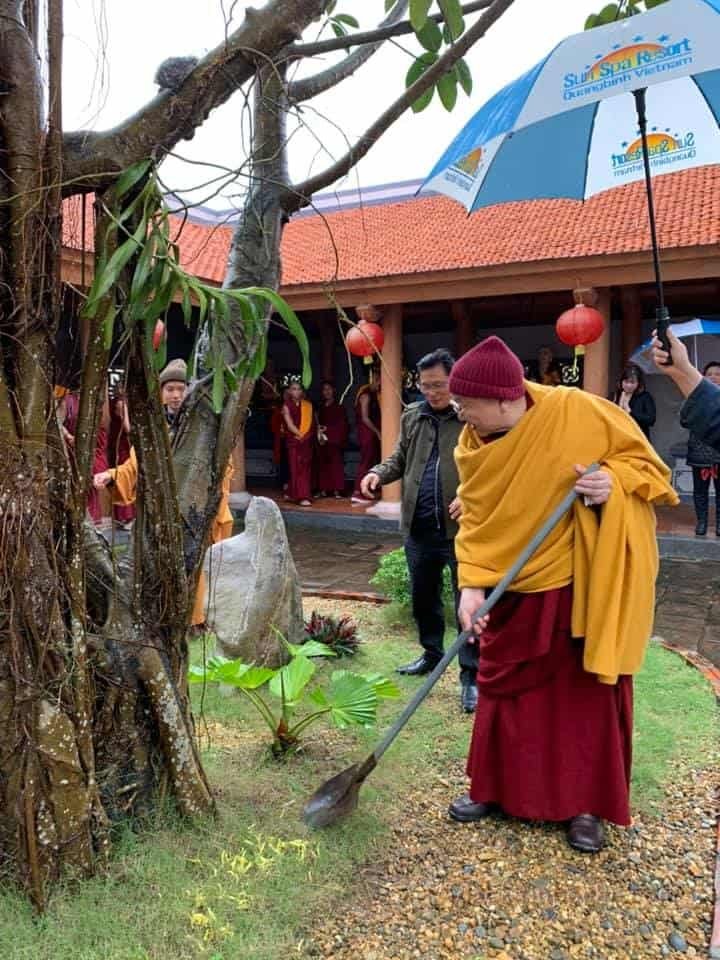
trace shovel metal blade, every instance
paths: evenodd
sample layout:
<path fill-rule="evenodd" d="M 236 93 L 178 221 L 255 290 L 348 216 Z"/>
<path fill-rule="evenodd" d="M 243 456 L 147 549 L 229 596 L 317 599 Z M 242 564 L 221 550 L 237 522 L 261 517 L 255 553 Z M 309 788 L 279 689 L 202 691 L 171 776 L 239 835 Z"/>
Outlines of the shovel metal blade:
<path fill-rule="evenodd" d="M 367 763 L 360 764 L 356 763 L 327 781 L 315 791 L 305 805 L 302 816 L 305 823 L 313 829 L 319 829 L 333 824 L 352 813 L 357 808 L 360 788 L 368 772 Z"/>

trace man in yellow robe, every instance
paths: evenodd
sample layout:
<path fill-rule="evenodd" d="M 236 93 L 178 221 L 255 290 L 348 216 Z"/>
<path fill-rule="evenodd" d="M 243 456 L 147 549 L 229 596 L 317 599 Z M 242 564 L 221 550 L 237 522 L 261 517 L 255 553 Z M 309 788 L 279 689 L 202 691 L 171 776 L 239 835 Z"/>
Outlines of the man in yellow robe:
<path fill-rule="evenodd" d="M 623 825 L 630 822 L 629 801 L 632 724 L 632 675 L 640 668 L 653 621 L 655 581 L 658 567 L 654 503 L 677 503 L 668 471 L 633 420 L 612 403 L 574 388 L 537 386 L 524 380 L 522 364 L 500 339 L 492 337 L 477 345 L 453 366 L 449 387 L 465 425 L 456 451 L 462 512 L 456 544 L 462 627 L 468 628 L 488 589 L 496 585 L 533 534 L 574 484 L 581 497 L 526 565 L 490 616 L 475 626 L 475 643 L 479 645 L 478 704 L 468 764 L 471 791 L 450 805 L 450 817 L 463 822 L 477 820 L 498 809 L 521 818 L 565 822 L 570 846 L 585 852 L 597 852 L 604 844 L 603 819 Z M 592 462 L 601 463 L 601 471 L 582 478 L 583 469 Z"/>
<path fill-rule="evenodd" d="M 128 458 L 120 465 L 95 475 L 93 481 L 96 488 L 111 486 L 113 504 L 126 505 L 135 502 L 137 489 L 138 467 L 135 451 L 131 447 Z M 187 388 L 187 370 L 185 362 L 180 359 L 170 362 L 159 375 L 162 402 L 170 430 L 184 399 Z M 233 473 L 233 463 L 229 462 L 223 477 L 220 503 L 211 528 L 211 542 L 216 543 L 232 536 L 234 520 L 229 507 L 230 484 Z M 204 624 L 206 619 L 205 603 L 206 589 L 204 573 L 200 573 L 191 620 L 191 626 L 198 627 Z"/>

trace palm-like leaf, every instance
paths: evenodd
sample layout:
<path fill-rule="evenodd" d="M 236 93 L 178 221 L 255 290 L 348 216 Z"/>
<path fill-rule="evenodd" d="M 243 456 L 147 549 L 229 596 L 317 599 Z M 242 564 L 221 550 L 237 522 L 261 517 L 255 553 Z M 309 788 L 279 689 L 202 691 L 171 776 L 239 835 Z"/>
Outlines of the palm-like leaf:
<path fill-rule="evenodd" d="M 214 657 L 207 661 L 205 668 L 201 666 L 190 666 L 188 673 L 189 683 L 197 683 L 210 682 L 227 684 L 241 689 L 252 690 L 261 686 L 273 677 L 278 671 L 270 668 L 260 667 L 245 663 L 240 659 L 230 660 L 219 657 Z"/>
<path fill-rule="evenodd" d="M 314 640 L 310 640 L 305 643 L 300 645 L 291 644 L 288 641 L 286 645 L 293 657 L 299 656 L 304 657 L 333 657 L 337 655 L 327 644 Z"/>
<path fill-rule="evenodd" d="M 364 676 L 364 679 L 373 687 L 379 699 L 391 699 L 398 698 L 401 694 L 400 688 L 390 679 L 378 673 Z"/>
<path fill-rule="evenodd" d="M 316 667 L 308 657 L 302 656 L 296 656 L 286 666 L 275 672 L 269 684 L 269 689 L 272 694 L 284 701 L 285 706 L 290 708 L 296 705 L 300 699 L 305 688 L 315 673 Z"/>
<path fill-rule="evenodd" d="M 328 709 L 333 720 L 338 727 L 342 728 L 352 725 L 368 726 L 375 723 L 378 697 L 373 685 L 360 675 L 347 671 L 335 671 L 332 675 L 331 682 L 327 691 L 317 690 L 313 692 L 312 699 L 321 707 Z"/>

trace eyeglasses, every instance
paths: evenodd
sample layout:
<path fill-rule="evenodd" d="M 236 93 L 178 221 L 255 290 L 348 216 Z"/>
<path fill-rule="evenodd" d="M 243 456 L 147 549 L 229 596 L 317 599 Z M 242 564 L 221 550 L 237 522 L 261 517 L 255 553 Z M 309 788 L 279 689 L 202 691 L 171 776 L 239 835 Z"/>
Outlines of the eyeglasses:
<path fill-rule="evenodd" d="M 440 392 L 448 390 L 449 382 L 447 380 L 443 382 L 424 383 L 419 383 L 419 389 L 423 394 Z"/>

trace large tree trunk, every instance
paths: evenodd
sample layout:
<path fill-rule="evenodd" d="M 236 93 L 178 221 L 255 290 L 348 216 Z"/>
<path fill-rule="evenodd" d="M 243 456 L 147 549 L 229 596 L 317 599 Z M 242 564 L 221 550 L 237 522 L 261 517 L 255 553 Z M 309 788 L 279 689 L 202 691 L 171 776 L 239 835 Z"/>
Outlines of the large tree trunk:
<path fill-rule="evenodd" d="M 159 788 L 168 788 L 185 814 L 211 813 L 214 804 L 195 749 L 185 676 L 187 665 L 186 626 L 191 597 L 183 555 L 177 501 L 173 495 L 168 439 L 154 372 L 146 365 L 141 341 L 129 353 L 129 383 L 136 446 L 141 467 L 141 506 L 135 544 L 124 563 L 114 566 L 111 554 L 83 518 L 108 361 L 100 320 L 93 320 L 85 365 L 76 443 L 74 478 L 61 438 L 54 406 L 54 345 L 59 309 L 60 194 L 59 111 L 57 44 L 51 43 L 50 120 L 43 115 L 44 94 L 39 71 L 38 4 L 20 0 L 0 0 L 0 61 L 6 81 L 0 101 L 0 463 L 0 775 L 0 859 L 11 865 L 40 910 L 45 904 L 49 882 L 66 867 L 89 874 L 105 849 L 108 820 L 146 810 Z M 58 39 L 59 1 L 48 4 L 50 29 Z"/>

